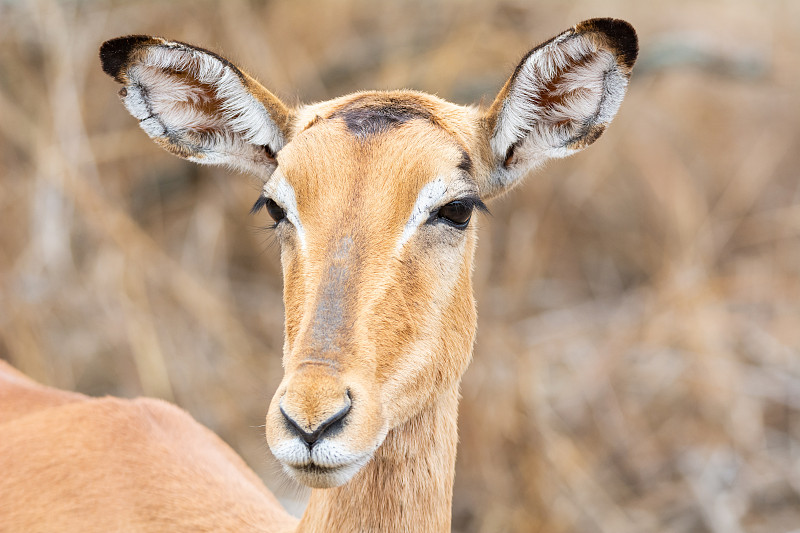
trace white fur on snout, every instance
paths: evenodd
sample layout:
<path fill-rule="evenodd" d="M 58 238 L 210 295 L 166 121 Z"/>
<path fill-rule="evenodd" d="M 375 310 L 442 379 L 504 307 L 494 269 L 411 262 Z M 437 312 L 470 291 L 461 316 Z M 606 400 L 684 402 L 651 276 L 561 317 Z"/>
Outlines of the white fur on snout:
<path fill-rule="evenodd" d="M 308 466 L 311 462 L 311 453 L 303 441 L 298 436 L 284 441 L 270 448 L 273 454 L 284 466 L 297 467 Z"/>
<path fill-rule="evenodd" d="M 365 464 L 371 458 L 372 452 L 362 453 L 355 453 L 342 443 L 332 440 L 323 438 L 312 447 L 311 454 L 311 459 L 315 465 L 325 468 L 336 468 L 352 466 L 358 469 Z"/>
<path fill-rule="evenodd" d="M 320 440 L 309 450 L 303 440 L 299 437 L 294 437 L 286 440 L 272 448 L 272 452 L 279 461 L 287 466 L 298 468 L 312 464 L 324 468 L 336 468 L 353 466 L 357 469 L 364 465 L 371 458 L 372 450 L 365 452 L 354 452 L 344 443 L 324 438 Z"/>
<path fill-rule="evenodd" d="M 298 437 L 288 439 L 271 448 L 273 454 L 279 461 L 287 474 L 299 482 L 311 487 L 322 488 L 339 486 L 350 480 L 371 459 L 374 452 L 380 445 L 385 437 L 386 432 L 382 431 L 379 439 L 370 450 L 358 452 L 350 449 L 345 442 L 323 438 L 319 441 L 309 450 L 303 440 Z M 304 469 L 309 467 L 319 467 L 319 469 Z"/>

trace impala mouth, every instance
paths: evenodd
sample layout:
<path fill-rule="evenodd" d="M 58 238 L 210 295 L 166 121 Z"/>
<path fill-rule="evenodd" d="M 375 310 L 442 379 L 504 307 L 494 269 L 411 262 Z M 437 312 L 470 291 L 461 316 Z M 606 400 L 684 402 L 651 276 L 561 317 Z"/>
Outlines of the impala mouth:
<path fill-rule="evenodd" d="M 280 462 L 285 473 L 290 477 L 301 484 L 314 488 L 327 488 L 339 486 L 349 481 L 372 457 L 374 449 L 368 451 L 356 452 L 341 443 L 327 440 L 320 441 L 310 449 L 298 438 L 294 438 L 279 443 L 272 448 L 272 452 Z"/>
<path fill-rule="evenodd" d="M 283 465 L 284 471 L 291 477 L 301 484 L 314 488 L 331 488 L 343 485 L 349 481 L 362 467 L 368 461 L 357 461 L 352 463 L 334 466 L 322 466 L 316 463 L 312 462 L 302 465 Z"/>
<path fill-rule="evenodd" d="M 289 467 L 295 470 L 301 472 L 306 475 L 333 475 L 338 471 L 345 467 L 340 466 L 332 467 L 321 466 L 314 463 L 310 463 L 304 466 L 296 467 Z"/>

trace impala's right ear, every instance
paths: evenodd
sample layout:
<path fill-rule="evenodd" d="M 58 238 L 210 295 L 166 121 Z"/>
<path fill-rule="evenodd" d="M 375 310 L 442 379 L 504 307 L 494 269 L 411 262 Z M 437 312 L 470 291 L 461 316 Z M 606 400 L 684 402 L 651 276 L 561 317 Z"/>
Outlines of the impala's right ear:
<path fill-rule="evenodd" d="M 226 164 L 267 178 L 276 166 L 275 156 L 288 140 L 293 114 L 280 100 L 251 77 L 225 59 L 209 51 L 182 43 L 146 36 L 128 36 L 110 40 L 101 45 L 100 56 L 103 70 L 125 86 L 119 92 L 126 109 L 138 120 L 143 130 L 156 142 L 173 154 L 202 164 Z"/>
<path fill-rule="evenodd" d="M 518 66 L 483 119 L 491 149 L 491 176 L 481 187 L 483 197 L 492 197 L 515 185 L 533 168 L 551 158 L 565 157 L 583 149 L 598 138 L 615 115 L 625 94 L 629 77 L 638 52 L 637 36 L 632 26 L 625 21 L 606 18 L 585 21 L 531 50 Z"/>

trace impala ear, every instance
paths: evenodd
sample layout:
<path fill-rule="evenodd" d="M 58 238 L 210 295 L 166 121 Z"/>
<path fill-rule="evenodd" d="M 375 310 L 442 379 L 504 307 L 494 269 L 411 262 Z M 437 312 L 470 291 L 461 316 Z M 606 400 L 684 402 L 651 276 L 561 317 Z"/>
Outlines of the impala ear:
<path fill-rule="evenodd" d="M 211 52 L 182 43 L 146 36 L 128 36 L 110 40 L 101 45 L 100 56 L 103 70 L 125 86 L 119 93 L 126 108 L 139 121 L 142 128 L 154 141 L 173 154 L 202 164 L 225 164 L 266 177 L 276 168 L 275 155 L 288 140 L 293 113 L 276 97 L 251 77 L 225 59 Z"/>
<path fill-rule="evenodd" d="M 638 52 L 637 36 L 632 26 L 625 21 L 613 19 L 592 19 L 581 23 L 531 50 L 520 63 L 499 94 L 484 118 L 489 137 L 493 161 L 490 178 L 483 186 L 483 197 L 495 196 L 519 182 L 529 170 L 549 159 L 568 156 L 586 147 L 598 138 L 615 115 L 625 94 L 630 74 Z"/>

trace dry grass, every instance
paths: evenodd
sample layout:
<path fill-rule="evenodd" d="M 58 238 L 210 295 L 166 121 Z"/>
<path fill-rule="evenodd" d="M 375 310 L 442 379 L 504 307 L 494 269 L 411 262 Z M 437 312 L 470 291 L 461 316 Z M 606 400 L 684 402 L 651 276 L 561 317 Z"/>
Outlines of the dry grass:
<path fill-rule="evenodd" d="M 152 395 L 175 400 L 230 441 L 286 500 L 297 492 L 280 484 L 258 427 L 281 374 L 282 310 L 278 252 L 247 210 L 259 191 L 255 180 L 182 162 L 155 148 L 118 103 L 115 84 L 101 73 L 95 52 L 104 39 L 128 33 L 153 33 L 200 44 L 230 56 L 283 96 L 311 101 L 362 88 L 415 87 L 464 103 L 492 97 L 525 49 L 583 18 L 612 15 L 630 20 L 640 32 L 642 51 L 628 98 L 610 131 L 584 154 L 553 164 L 491 208 L 495 216 L 484 220 L 476 276 L 480 321 L 475 360 L 465 378 L 453 527 L 461 532 L 785 532 L 800 529 L 800 65 L 800 5 L 795 2 L 605 2 L 439 1 L 388 4 L 358 0 L 331 2 L 2 2 L 0 8 L 0 355 L 40 381 L 93 394 Z"/>

